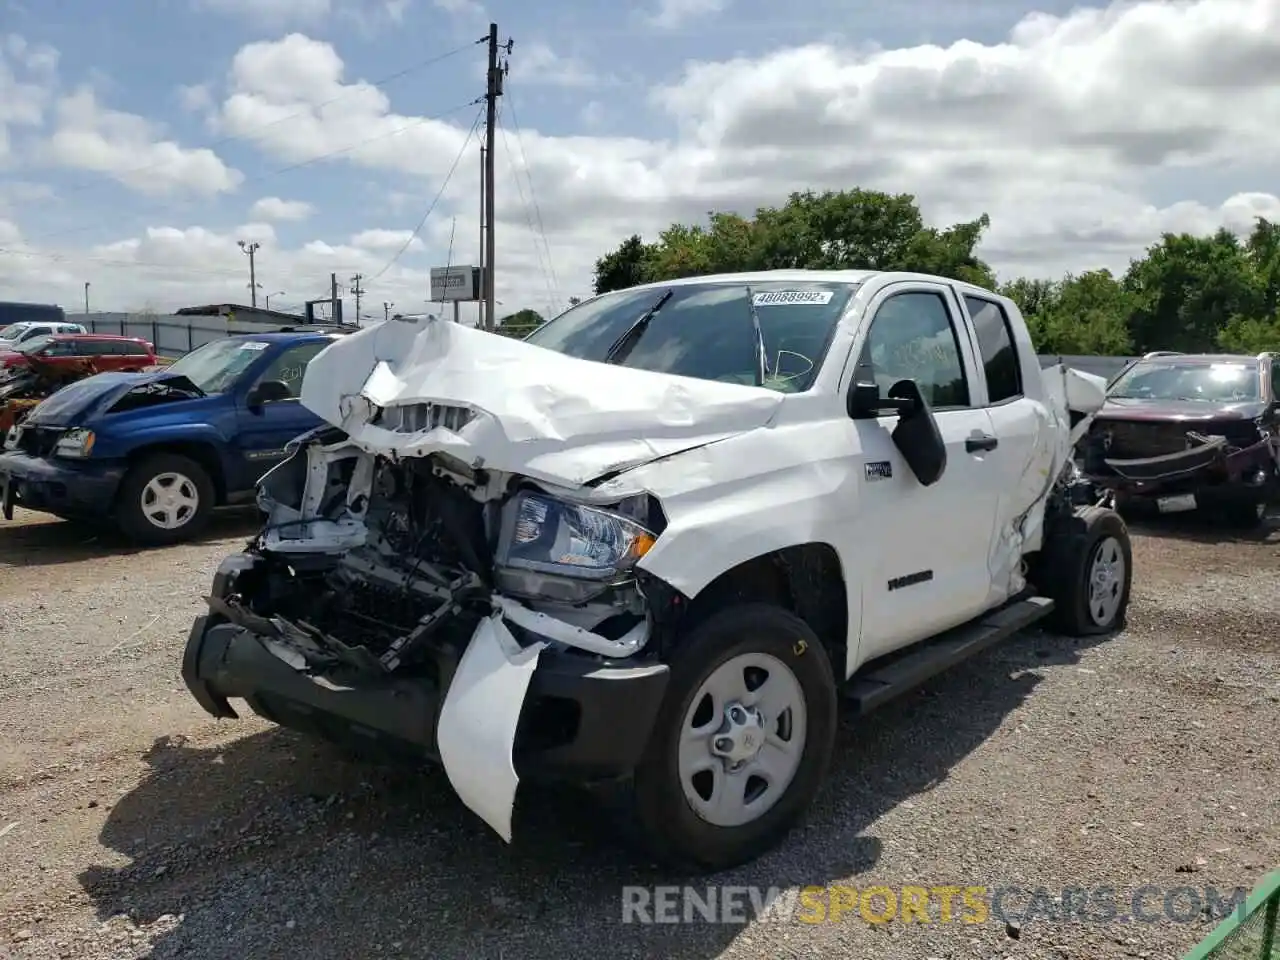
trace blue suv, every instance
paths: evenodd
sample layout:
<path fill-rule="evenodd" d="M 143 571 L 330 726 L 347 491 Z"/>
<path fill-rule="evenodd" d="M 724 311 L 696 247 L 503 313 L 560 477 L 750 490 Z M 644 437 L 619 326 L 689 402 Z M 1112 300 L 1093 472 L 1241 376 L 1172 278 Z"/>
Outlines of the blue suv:
<path fill-rule="evenodd" d="M 198 535 L 216 506 L 252 502 L 258 478 L 284 458 L 286 443 L 321 424 L 321 419 L 302 406 L 299 395 L 304 373 L 310 361 L 340 334 L 309 331 L 236 336 L 211 342 L 180 358 L 166 369 L 142 373 L 102 373 L 62 388 L 42 402 L 5 437 L 0 463 L 0 513 L 11 521 L 15 506 L 72 519 L 108 520 L 136 542 L 151 545 L 172 544 Z"/>

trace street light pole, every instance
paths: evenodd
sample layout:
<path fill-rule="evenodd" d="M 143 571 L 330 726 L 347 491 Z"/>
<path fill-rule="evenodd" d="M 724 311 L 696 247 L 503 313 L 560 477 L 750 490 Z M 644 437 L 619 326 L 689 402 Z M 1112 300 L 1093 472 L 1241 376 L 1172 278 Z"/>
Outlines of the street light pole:
<path fill-rule="evenodd" d="M 89 304 L 89 298 L 90 282 L 84 282 L 84 292 L 85 314 L 88 315 L 90 311 Z"/>

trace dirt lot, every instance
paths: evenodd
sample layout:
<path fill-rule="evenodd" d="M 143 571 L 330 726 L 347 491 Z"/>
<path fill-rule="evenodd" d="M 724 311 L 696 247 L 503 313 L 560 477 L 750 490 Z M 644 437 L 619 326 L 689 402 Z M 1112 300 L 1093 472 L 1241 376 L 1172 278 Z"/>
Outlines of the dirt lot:
<path fill-rule="evenodd" d="M 523 803 L 510 849 L 454 799 L 442 774 L 350 766 L 327 750 L 254 720 L 213 722 L 190 699 L 177 675 L 181 645 L 217 562 L 252 531 L 245 517 L 226 517 L 201 544 L 140 553 L 70 525 L 27 515 L 0 527 L 0 957 L 309 957 L 713 957 L 1022 958 L 1177 957 L 1206 934 L 1210 921 L 962 923 L 866 924 L 854 910 L 838 924 L 621 924 L 622 885 L 679 883 L 636 862 L 615 845 L 591 805 L 573 796 L 536 794 Z M 1125 633 L 1095 644 L 1042 635 L 1020 637 L 861 723 L 845 722 L 833 777 L 809 823 L 782 850 L 721 882 L 781 887 L 828 883 L 1046 888 L 1112 886 L 1122 914 L 1138 887 L 1250 887 L 1280 855 L 1280 531 L 1238 540 L 1185 523 L 1136 534 L 1135 600 Z M 1160 893 L 1147 896 L 1146 910 L 1160 910 Z"/>

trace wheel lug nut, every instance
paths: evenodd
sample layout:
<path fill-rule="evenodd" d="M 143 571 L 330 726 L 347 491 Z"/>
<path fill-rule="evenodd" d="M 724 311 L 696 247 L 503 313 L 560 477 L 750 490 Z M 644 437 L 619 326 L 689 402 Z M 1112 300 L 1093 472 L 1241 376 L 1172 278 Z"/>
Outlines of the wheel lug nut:
<path fill-rule="evenodd" d="M 745 713 L 741 707 L 734 706 L 730 712 L 730 717 L 732 721 L 738 724 L 744 723 L 746 719 Z"/>
<path fill-rule="evenodd" d="M 732 750 L 733 744 L 731 739 L 727 737 L 721 737 L 716 739 L 714 745 L 717 750 L 724 752 L 728 752 Z"/>

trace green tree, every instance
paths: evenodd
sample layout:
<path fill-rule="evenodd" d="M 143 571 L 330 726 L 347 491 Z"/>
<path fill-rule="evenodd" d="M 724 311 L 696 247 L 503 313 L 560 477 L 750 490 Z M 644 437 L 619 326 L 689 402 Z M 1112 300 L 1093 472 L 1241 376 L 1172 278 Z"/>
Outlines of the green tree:
<path fill-rule="evenodd" d="M 989 221 L 985 214 L 975 220 L 942 229 L 926 226 L 913 196 L 855 189 L 840 191 L 793 193 L 782 207 L 760 207 L 751 218 L 732 213 L 710 212 L 705 224 L 671 224 L 651 245 L 634 235 L 597 261 L 595 287 L 597 294 L 645 282 L 724 272 L 789 268 L 804 269 L 871 269 L 927 272 L 992 286 L 996 281 L 989 267 L 976 254 L 976 248 Z"/>
<path fill-rule="evenodd" d="M 1198 237 L 1188 234 L 1165 234 L 1161 241 L 1149 248 L 1145 257 L 1132 263 L 1123 284 L 1134 296 L 1134 307 L 1128 324 L 1135 348 L 1140 352 L 1162 349 L 1196 353 L 1217 349 L 1218 335 L 1233 317 L 1260 318 L 1265 295 L 1245 247 L 1232 232 L 1222 229 L 1210 236 Z"/>
<path fill-rule="evenodd" d="M 647 261 L 651 251 L 638 235 L 633 235 L 621 243 L 618 249 L 605 255 L 596 261 L 595 272 L 594 293 L 600 294 L 633 286 L 645 282 L 647 277 Z"/>
<path fill-rule="evenodd" d="M 1070 355 L 1126 355 L 1132 350 L 1132 343 L 1128 323 L 1133 307 L 1133 297 L 1107 269 L 1086 272 L 1077 276 L 1070 275 L 1054 286 L 1051 299 L 1037 306 L 1037 311 L 1028 321 L 1038 352 Z"/>
<path fill-rule="evenodd" d="M 524 337 L 543 323 L 543 317 L 537 311 L 526 308 L 501 318 L 495 332 L 506 336 L 518 338 Z"/>

